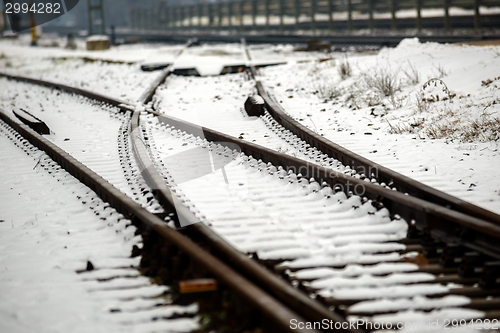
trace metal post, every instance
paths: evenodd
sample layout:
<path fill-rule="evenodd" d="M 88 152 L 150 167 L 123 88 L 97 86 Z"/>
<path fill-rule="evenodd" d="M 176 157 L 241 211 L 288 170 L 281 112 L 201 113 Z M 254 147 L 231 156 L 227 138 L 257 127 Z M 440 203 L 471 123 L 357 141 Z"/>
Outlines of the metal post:
<path fill-rule="evenodd" d="M 154 31 L 158 31 L 161 29 L 160 24 L 160 8 L 157 7 L 152 10 L 152 27 Z"/>
<path fill-rule="evenodd" d="M 333 0 L 328 0 L 328 5 L 329 29 L 332 30 L 334 29 L 334 19 L 333 14 L 334 11 Z"/>
<path fill-rule="evenodd" d="M 270 19 L 270 0 L 265 0 L 265 8 L 266 26 L 266 30 L 269 31 Z"/>
<path fill-rule="evenodd" d="M 416 0 L 417 14 L 416 25 L 417 23 L 417 30 L 420 32 L 422 29 L 422 18 L 421 14 L 422 4 L 422 0 Z"/>
<path fill-rule="evenodd" d="M 197 25 L 199 29 L 200 28 L 202 27 L 203 8 L 202 4 L 198 4 L 197 7 L 198 23 Z"/>
<path fill-rule="evenodd" d="M 178 22 L 178 9 L 176 5 L 175 7 L 171 7 L 171 11 L 170 9 L 171 15 L 171 22 L 172 30 L 176 30 Z"/>
<path fill-rule="evenodd" d="M 174 7 L 169 7 L 169 25 L 172 31 L 173 30 L 175 29 L 175 12 L 176 8 Z"/>
<path fill-rule="evenodd" d="M 311 5 L 310 11 L 311 23 L 311 27 L 313 31 L 313 33 L 316 29 L 316 22 L 315 18 L 316 10 L 316 0 L 311 0 L 310 7 Z"/>
<path fill-rule="evenodd" d="M 285 7 L 284 0 L 279 0 L 279 4 L 280 20 L 280 31 L 283 32 L 284 30 L 284 25 Z"/>
<path fill-rule="evenodd" d="M 370 0 L 368 1 L 369 11 L 369 28 L 372 32 L 374 29 L 374 0 Z"/>
<path fill-rule="evenodd" d="M 227 8 L 228 22 L 229 30 L 231 30 L 233 25 L 232 19 L 233 15 L 233 2 L 228 2 L 227 4 Z"/>
<path fill-rule="evenodd" d="M 174 30 L 176 29 L 176 18 L 177 8 L 175 7 L 170 7 L 169 14 L 169 18 L 171 29 Z"/>
<path fill-rule="evenodd" d="M 257 8 L 257 0 L 252 0 L 252 24 L 254 29 L 256 28 L 256 24 Z"/>
<path fill-rule="evenodd" d="M 222 0 L 219 0 L 217 3 L 217 9 L 218 25 L 218 29 L 221 30 L 222 26 Z"/>
<path fill-rule="evenodd" d="M 177 12 L 176 17 L 177 19 L 175 25 L 178 31 L 182 26 L 182 8 L 181 6 L 177 6 Z"/>
<path fill-rule="evenodd" d="M 150 8 L 148 8 L 147 13 L 147 29 L 148 31 L 152 31 L 153 29 L 153 10 Z"/>
<path fill-rule="evenodd" d="M 210 28 L 213 27 L 214 23 L 214 17 L 213 8 L 214 4 L 207 4 L 207 8 L 209 20 L 208 25 Z"/>
<path fill-rule="evenodd" d="M 146 31 L 147 27 L 147 10 L 143 8 L 142 10 L 141 8 L 141 29 L 142 31 Z"/>
<path fill-rule="evenodd" d="M 294 0 L 295 14 L 295 27 L 297 31 L 299 28 L 299 19 L 301 8 L 300 4 L 301 6 L 300 0 Z"/>
<path fill-rule="evenodd" d="M 477 30 L 481 28 L 480 11 L 479 9 L 480 5 L 480 0 L 474 0 L 474 26 Z"/>
<path fill-rule="evenodd" d="M 444 2 L 444 27 L 447 31 L 448 30 L 452 27 L 451 26 L 449 12 L 449 0 L 443 0 Z"/>
<path fill-rule="evenodd" d="M 396 29 L 397 29 L 396 9 L 396 4 L 395 0 L 391 0 L 390 2 L 391 20 L 391 29 L 395 30 Z"/>
<path fill-rule="evenodd" d="M 185 7 L 183 6 L 179 6 L 179 13 L 180 23 L 179 27 L 181 28 L 184 27 L 185 11 Z"/>
<path fill-rule="evenodd" d="M 189 26 L 192 30 L 193 26 L 194 16 L 194 5 L 188 5 L 187 10 L 188 8 L 189 22 Z"/>
<path fill-rule="evenodd" d="M 240 0 L 239 3 L 239 16 L 240 20 L 239 24 L 240 30 L 241 32 L 243 29 L 244 11 L 244 4 L 243 0 Z"/>

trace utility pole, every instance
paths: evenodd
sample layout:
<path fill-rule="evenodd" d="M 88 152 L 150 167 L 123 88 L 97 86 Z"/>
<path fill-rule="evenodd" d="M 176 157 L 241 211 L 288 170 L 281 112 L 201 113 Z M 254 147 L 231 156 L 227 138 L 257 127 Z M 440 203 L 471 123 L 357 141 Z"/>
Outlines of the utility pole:
<path fill-rule="evenodd" d="M 31 46 L 37 46 L 38 38 L 37 32 L 37 28 L 34 13 L 32 12 L 31 11 L 29 15 L 30 17 L 30 22 L 31 40 Z M 31 3 L 30 5 L 32 5 Z"/>

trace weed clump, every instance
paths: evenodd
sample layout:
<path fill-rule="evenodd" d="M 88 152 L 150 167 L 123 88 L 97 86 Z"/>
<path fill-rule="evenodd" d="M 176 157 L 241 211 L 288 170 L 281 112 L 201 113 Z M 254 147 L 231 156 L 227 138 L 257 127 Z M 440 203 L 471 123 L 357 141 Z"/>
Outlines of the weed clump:
<path fill-rule="evenodd" d="M 352 75 L 352 71 L 350 63 L 349 63 L 347 55 L 346 55 L 344 59 L 341 61 L 338 67 L 338 73 L 342 80 L 344 80 Z"/>
<path fill-rule="evenodd" d="M 374 70 L 363 74 L 362 73 L 362 78 L 368 87 L 374 89 L 380 96 L 387 97 L 394 97 L 395 93 L 401 90 L 401 84 L 397 74 L 393 74 L 390 68 L 378 68 Z"/>

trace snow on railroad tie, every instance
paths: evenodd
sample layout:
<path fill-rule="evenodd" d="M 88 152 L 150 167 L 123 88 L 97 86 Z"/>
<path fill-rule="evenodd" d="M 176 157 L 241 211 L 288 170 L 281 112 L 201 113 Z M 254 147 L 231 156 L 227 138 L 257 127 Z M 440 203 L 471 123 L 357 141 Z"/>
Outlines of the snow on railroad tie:
<path fill-rule="evenodd" d="M 9 82 L 5 89 L 0 92 L 0 106 L 8 113 L 14 110 L 12 104 L 19 108 L 25 109 L 41 119 L 51 128 L 51 134 L 47 136 L 54 143 L 129 196 L 152 212 L 162 211 L 160 206 L 151 193 L 144 193 L 141 189 L 146 188 L 144 181 L 137 177 L 137 166 L 129 148 L 129 140 L 128 131 L 130 116 L 119 112 L 117 108 L 102 104 L 83 97 L 69 94 L 51 89 L 18 82 Z M 4 84 L 6 80 L 0 77 L 0 85 Z"/>
<path fill-rule="evenodd" d="M 140 63 L 163 62 L 172 62 L 183 45 L 167 45 L 163 46 L 142 44 L 138 45 L 120 45 L 106 51 L 96 51 L 68 50 L 56 48 L 41 47 L 34 49 L 19 45 L 13 45 L 12 41 L 0 40 L 0 46 L 2 50 L 0 61 L 0 67 L 9 74 L 16 75 L 23 75 L 39 79 L 47 80 L 97 92 L 104 92 L 108 95 L 131 102 L 136 101 L 157 76 L 157 72 L 144 72 L 140 70 Z M 20 36 L 21 43 L 24 36 Z"/>
<path fill-rule="evenodd" d="M 224 44 L 220 45 L 208 45 L 194 46 L 186 49 L 182 56 L 175 60 L 174 72 L 185 72 L 186 70 L 193 69 L 201 76 L 211 76 L 224 74 L 225 69 L 234 69 L 244 71 L 246 64 L 246 58 L 244 52 L 240 44 Z"/>
<path fill-rule="evenodd" d="M 406 237 L 408 225 L 402 218 L 391 219 L 387 209 L 376 210 L 370 201 L 355 195 L 348 197 L 343 192 L 335 193 L 327 186 L 321 186 L 312 179 L 308 180 L 234 151 L 230 152 L 207 142 L 153 121 L 148 121 L 145 125 L 152 156 L 164 177 L 169 180 L 175 194 L 211 227 L 231 244 L 242 252 L 252 254 L 265 262 L 276 263 L 277 271 L 285 271 L 293 281 L 302 277 L 308 278 L 301 284 L 313 295 L 327 299 L 344 300 L 355 305 L 346 308 L 350 320 L 364 319 L 374 321 L 386 320 L 390 322 L 400 318 L 409 318 L 416 322 L 424 322 L 433 318 L 448 318 L 452 315 L 477 318 L 482 317 L 482 312 L 459 307 L 471 301 L 466 297 L 454 297 L 446 294 L 459 285 L 434 283 L 435 275 L 419 272 L 417 265 L 405 262 L 405 258 L 412 255 L 400 241 Z M 176 175 L 169 173 L 166 161 L 194 149 L 204 149 L 232 156 L 232 161 L 225 165 L 225 178 L 220 169 L 202 173 L 190 179 L 182 178 L 180 183 L 176 183 Z M 378 315 L 378 303 L 390 308 L 402 305 L 391 315 Z M 413 300 L 418 303 L 412 306 L 407 305 Z"/>
<path fill-rule="evenodd" d="M 500 182 L 495 171 L 500 161 L 499 146 L 500 120 L 499 88 L 500 72 L 500 46 L 475 46 L 459 44 L 420 43 L 417 38 L 405 39 L 395 48 L 385 48 L 375 54 L 355 53 L 331 53 L 331 60 L 262 68 L 260 80 L 266 88 L 292 117 L 311 130 L 340 145 L 366 158 L 439 190 L 498 213 L 500 209 Z M 385 87 L 390 89 L 384 91 L 384 82 L 392 82 Z"/>
<path fill-rule="evenodd" d="M 3 180 L 0 184 L 0 286 L 0 332 L 65 332 L 125 332 L 190 331 L 198 327 L 195 317 L 197 310 L 196 306 L 175 306 L 169 304 L 168 289 L 163 286 L 154 285 L 136 269 L 141 258 L 130 258 L 132 245 L 140 245 L 141 240 L 131 222 L 98 198 L 96 194 L 63 170 L 42 152 L 25 141 L 18 138 L 12 130 L 0 122 L 0 171 Z"/>
<path fill-rule="evenodd" d="M 246 141 L 258 144 L 267 148 L 271 149 L 343 172 L 350 169 L 344 167 L 337 161 L 325 155 L 279 125 L 267 112 L 261 117 L 249 117 L 243 110 L 243 106 L 248 96 L 254 94 L 254 82 L 248 81 L 244 74 L 234 74 L 214 78 L 180 77 L 169 77 L 166 83 L 158 89 L 154 101 L 154 105 L 157 111 L 202 126 L 213 129 Z M 188 98 L 182 97 L 183 91 L 189 91 L 193 94 Z"/>

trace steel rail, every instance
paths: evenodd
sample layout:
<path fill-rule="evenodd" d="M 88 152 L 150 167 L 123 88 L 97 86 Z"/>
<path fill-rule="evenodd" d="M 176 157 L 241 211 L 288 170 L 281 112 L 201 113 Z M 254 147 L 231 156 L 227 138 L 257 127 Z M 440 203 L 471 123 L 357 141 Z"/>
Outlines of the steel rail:
<path fill-rule="evenodd" d="M 132 148 L 143 177 L 154 195 L 163 206 L 175 209 L 178 221 L 183 221 L 191 231 L 202 237 L 206 241 L 233 266 L 241 271 L 259 286 L 308 320 L 314 322 L 321 322 L 326 319 L 337 323 L 346 323 L 345 319 L 325 307 L 302 292 L 294 288 L 290 284 L 279 278 L 264 267 L 236 249 L 206 225 L 171 193 L 164 179 L 155 168 L 149 156 L 140 128 L 140 112 L 133 112 L 130 128 L 130 134 L 132 142 Z M 172 66 L 168 66 L 140 99 L 145 104 L 151 100 L 156 90 L 172 72 Z M 348 330 L 342 329 L 338 332 L 362 332 L 359 330 Z M 199 136 L 203 137 L 203 132 L 197 132 Z M 190 128 L 197 130 L 194 126 Z"/>
<path fill-rule="evenodd" d="M 169 226 L 162 220 L 139 205 L 101 177 L 57 146 L 24 124 L 19 124 L 8 116 L 4 111 L 0 109 L 0 119 L 32 144 L 44 152 L 68 172 L 95 192 L 99 197 L 125 216 L 137 219 L 147 227 L 154 229 L 157 233 L 204 266 L 217 278 L 261 311 L 263 315 L 274 322 L 282 332 L 294 332 L 315 333 L 319 332 L 311 329 L 292 329 L 290 324 L 293 319 L 299 322 L 307 322 L 304 318 L 292 311 L 246 278 L 232 269 L 225 263 L 206 251 L 190 239 Z"/>
<path fill-rule="evenodd" d="M 157 78 L 153 81 L 145 92 L 139 97 L 139 101 L 143 104 L 149 103 L 152 99 L 157 89 L 166 79 L 173 71 L 173 63 L 166 68 L 162 70 L 161 74 L 157 76 Z M 179 50 L 173 58 L 177 58 L 183 54 L 185 50 L 195 43 L 197 41 L 194 39 L 189 39 L 181 50 Z"/>
<path fill-rule="evenodd" d="M 147 111 L 157 116 L 160 121 L 193 135 L 203 137 L 210 141 L 235 144 L 242 148 L 243 152 L 265 162 L 270 162 L 277 166 L 281 166 L 286 170 L 294 171 L 308 178 L 313 178 L 320 183 L 325 182 L 335 189 L 338 185 L 346 194 L 359 192 L 362 188 L 363 195 L 385 206 L 393 216 L 399 215 L 409 222 L 415 221 L 417 227 L 421 230 L 429 231 L 438 238 L 464 245 L 473 249 L 500 259 L 500 249 L 497 245 L 500 238 L 500 223 L 498 218 L 492 222 L 456 211 L 431 202 L 395 191 L 390 190 L 321 166 L 259 146 L 216 131 L 152 111 Z M 134 108 L 120 101 L 98 94 L 47 81 L 30 79 L 18 76 L 3 75 L 8 78 L 56 88 L 76 93 L 82 92 L 82 95 L 130 110 Z"/>
<path fill-rule="evenodd" d="M 140 114 L 134 107 L 120 100 L 88 91 L 53 82 L 5 74 L 4 76 L 10 79 L 62 90 L 71 93 L 79 94 L 92 99 L 110 104 L 119 108 L 123 111 L 130 111 L 132 115 L 130 131 L 134 153 L 142 176 L 150 187 L 152 192 L 162 205 L 175 210 L 178 217 L 190 224 L 193 231 L 205 238 L 230 264 L 245 272 L 245 275 L 257 281 L 258 287 L 263 289 L 300 314 L 293 318 L 299 318 L 299 321 L 311 321 L 320 322 L 325 319 L 331 320 L 335 322 L 345 322 L 345 319 L 330 311 L 322 305 L 296 289 L 242 253 L 236 250 L 223 239 L 204 224 L 186 207 L 178 201 L 177 197 L 172 196 L 163 179 L 155 169 L 149 157 L 138 127 Z M 148 88 L 153 94 L 143 94 L 143 96 L 150 95 L 149 100 L 153 96 L 155 89 L 173 72 L 166 68 L 155 81 L 157 86 L 152 85 Z M 338 332 L 363 332 L 358 330 L 343 329 Z M 0 114 L 0 119 L 8 116 Z M 111 196 L 107 196 L 108 200 L 112 200 Z M 89 184 L 79 178 L 84 184 Z M 119 209 L 109 202 L 112 206 Z M 303 316 L 306 320 L 301 319 Z"/>
<path fill-rule="evenodd" d="M 281 165 L 285 170 L 300 171 L 306 178 L 314 178 L 319 182 L 327 182 L 333 189 L 337 185 L 342 185 L 345 192 L 356 192 L 356 187 L 360 186 L 365 190 L 364 195 L 369 198 L 373 199 L 375 203 L 379 202 L 389 209 L 392 215 L 399 214 L 409 222 L 414 221 L 419 229 L 430 231 L 433 236 L 451 242 L 459 243 L 495 257 L 500 258 L 500 250 L 495 246 L 500 238 L 500 227 L 489 222 L 460 213 L 435 204 L 394 191 L 389 190 L 362 180 L 350 177 L 327 168 L 321 167 L 293 157 L 285 155 L 233 137 L 171 117 L 148 111 L 157 116 L 160 121 L 191 134 L 203 137 L 210 141 L 214 141 L 224 145 L 224 142 L 241 147 L 243 152 L 265 162 L 270 162 L 277 166 Z M 209 228 L 197 222 L 192 229 L 201 234 L 206 231 L 197 229 L 204 228 L 219 239 Z M 224 241 L 214 247 L 221 249 L 229 245 Z M 141 166 L 142 170 L 148 170 L 152 168 L 152 163 Z M 192 215 L 188 208 L 183 212 L 181 208 L 181 214 Z M 131 107 L 113 103 L 124 109 L 133 109 Z M 138 138 L 140 133 L 136 131 L 132 136 Z M 141 143 L 145 151 L 144 143 L 135 141 L 139 147 Z M 237 262 L 239 258 L 235 257 L 229 261 Z M 147 156 L 147 152 L 143 151 L 142 155 Z M 168 202 L 168 191 L 165 196 Z M 161 175 L 156 181 L 160 182 Z M 239 257 L 246 257 L 240 253 Z M 157 190 L 155 194 L 160 196 Z M 137 113 L 137 123 L 139 118 Z"/>
<path fill-rule="evenodd" d="M 500 248 L 496 245 L 500 238 L 500 225 L 458 212 L 428 201 L 385 188 L 344 174 L 328 168 L 254 144 L 220 132 L 182 120 L 155 112 L 150 112 L 157 116 L 159 121 L 190 134 L 203 137 L 209 141 L 217 142 L 224 146 L 231 148 L 230 144 L 239 146 L 244 153 L 255 158 L 267 163 L 269 162 L 276 166 L 282 166 L 285 170 L 300 173 L 307 179 L 313 178 L 321 185 L 324 181 L 334 189 L 339 186 L 343 189 L 346 194 L 363 192 L 361 195 L 380 203 L 389 210 L 392 216 L 399 215 L 409 222 L 414 221 L 421 230 L 429 230 L 441 239 L 445 238 L 500 259 Z"/>
<path fill-rule="evenodd" d="M 376 174 L 372 175 L 368 174 L 366 175 L 369 179 L 374 178 L 380 183 L 385 183 L 401 192 L 420 199 L 481 219 L 491 222 L 500 226 L 500 215 L 488 210 L 443 192 L 410 178 L 372 161 L 337 144 L 316 133 L 289 116 L 281 106 L 272 99 L 265 89 L 261 81 L 257 80 L 258 75 L 254 66 L 249 66 L 252 75 L 256 81 L 256 86 L 258 93 L 263 99 L 267 110 L 272 117 L 282 126 L 294 134 L 309 145 L 316 148 L 325 154 L 339 161 L 345 166 L 349 166 L 353 169 L 369 170 L 374 170 Z M 246 53 L 251 61 L 251 56 L 245 44 L 244 43 Z"/>
<path fill-rule="evenodd" d="M 0 77 L 4 77 L 8 79 L 17 81 L 24 82 L 45 87 L 58 89 L 65 92 L 72 93 L 83 96 L 114 106 L 118 107 L 122 104 L 126 104 L 126 102 L 117 98 L 113 98 L 94 92 L 87 90 L 74 87 L 59 83 L 38 79 L 4 73 L 0 71 Z"/>

